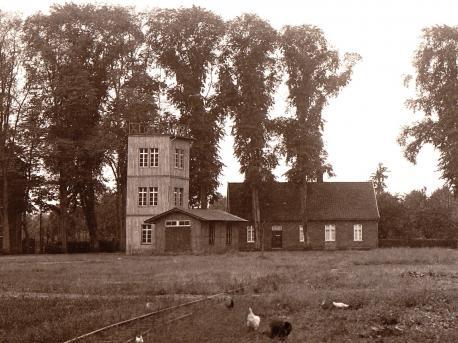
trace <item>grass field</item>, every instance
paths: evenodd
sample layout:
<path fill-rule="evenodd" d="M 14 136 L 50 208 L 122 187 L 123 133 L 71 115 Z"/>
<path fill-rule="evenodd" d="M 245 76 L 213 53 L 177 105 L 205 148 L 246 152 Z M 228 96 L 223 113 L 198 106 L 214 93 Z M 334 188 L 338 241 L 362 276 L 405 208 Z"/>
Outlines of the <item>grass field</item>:
<path fill-rule="evenodd" d="M 458 250 L 444 249 L 379 249 L 370 251 L 294 252 L 242 253 L 220 255 L 162 256 L 126 256 L 117 254 L 0 256 L 0 342 L 60 342 L 104 325 L 148 311 L 145 306 L 148 301 L 156 309 L 196 298 L 196 295 L 207 295 L 244 285 L 249 285 L 243 294 L 235 296 L 235 307 L 230 311 L 217 301 L 196 308 L 191 317 L 155 331 L 154 338 L 146 337 L 146 342 L 269 342 L 261 333 L 247 332 L 245 323 L 248 306 L 261 316 L 261 332 L 265 329 L 270 318 L 285 317 L 294 325 L 288 342 L 458 342 Z M 323 300 L 344 302 L 351 306 L 347 310 L 324 308 L 320 305 Z"/>

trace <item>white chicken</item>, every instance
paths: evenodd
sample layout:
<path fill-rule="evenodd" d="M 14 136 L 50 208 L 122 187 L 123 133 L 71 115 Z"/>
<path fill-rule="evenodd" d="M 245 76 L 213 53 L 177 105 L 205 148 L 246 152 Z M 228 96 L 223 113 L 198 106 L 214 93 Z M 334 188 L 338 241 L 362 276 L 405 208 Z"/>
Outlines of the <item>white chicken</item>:
<path fill-rule="evenodd" d="M 333 306 L 337 308 L 345 309 L 349 307 L 350 306 L 346 304 L 341 302 L 332 302 Z"/>
<path fill-rule="evenodd" d="M 257 331 L 259 327 L 261 318 L 259 318 L 261 317 L 254 314 L 251 308 L 249 308 L 249 312 L 247 318 L 247 325 L 248 329 L 252 329 Z"/>
<path fill-rule="evenodd" d="M 136 336 L 135 339 L 135 343 L 144 343 L 144 341 L 142 335 L 138 336 Z"/>

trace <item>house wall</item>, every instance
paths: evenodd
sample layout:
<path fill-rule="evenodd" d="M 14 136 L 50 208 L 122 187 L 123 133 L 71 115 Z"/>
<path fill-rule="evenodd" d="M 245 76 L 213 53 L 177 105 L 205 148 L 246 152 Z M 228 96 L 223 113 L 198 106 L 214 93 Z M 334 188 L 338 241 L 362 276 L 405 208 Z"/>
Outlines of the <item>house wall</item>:
<path fill-rule="evenodd" d="M 154 253 L 165 253 L 166 244 L 165 239 L 165 222 L 168 220 L 190 220 L 191 226 L 191 250 L 194 252 L 199 250 L 200 243 L 199 239 L 201 235 L 201 222 L 194 218 L 184 214 L 180 213 L 171 213 L 163 217 L 158 220 L 155 225 L 155 232 L 156 244 L 155 248 Z"/>
<path fill-rule="evenodd" d="M 309 235 L 312 249 L 369 249 L 378 247 L 378 225 L 377 221 L 313 221 L 308 223 L 308 235 Z M 264 224 L 264 250 L 271 250 L 272 234 L 272 226 L 277 225 L 282 226 L 282 231 L 283 249 L 288 250 L 300 250 L 304 249 L 304 243 L 299 241 L 299 228 L 300 222 L 269 222 Z M 249 222 L 240 226 L 239 235 L 239 246 L 240 250 L 255 250 L 255 243 L 247 243 L 247 236 L 246 227 L 253 224 Z M 325 225 L 333 223 L 336 227 L 336 239 L 334 243 L 330 242 L 325 242 Z M 353 241 L 353 224 L 361 224 L 363 228 L 363 241 Z"/>
<path fill-rule="evenodd" d="M 152 244 L 141 244 L 141 227 L 145 220 L 151 218 L 151 216 L 126 216 L 126 227 L 129 228 L 126 232 L 126 254 L 137 254 L 148 255 L 153 253 L 156 248 L 156 242 L 155 227 L 156 226 L 152 225 Z"/>
<path fill-rule="evenodd" d="M 238 250 L 238 244 L 239 240 L 238 236 L 240 229 L 240 223 L 232 223 L 232 245 L 226 245 L 226 234 L 227 222 L 215 222 L 215 235 L 214 244 L 212 245 L 209 244 L 209 222 L 203 222 L 202 227 L 200 241 L 201 243 L 199 251 L 207 253 L 215 253 L 229 251 L 233 251 Z"/>
<path fill-rule="evenodd" d="M 175 207 L 174 200 L 174 188 L 177 187 L 183 188 L 183 207 L 187 209 L 189 196 L 189 151 L 190 147 L 189 140 L 178 138 L 174 138 L 168 135 L 162 135 L 156 134 L 150 135 L 146 134 L 144 135 L 129 135 L 128 140 L 127 186 L 126 201 L 126 253 L 130 254 L 141 253 L 151 253 L 162 247 L 155 247 L 155 243 L 149 246 L 141 244 L 141 226 L 146 219 Z M 158 148 L 159 154 L 158 167 L 140 167 L 139 162 L 139 148 Z M 139 196 L 138 191 L 138 187 L 158 187 L 158 205 L 154 206 L 149 206 L 149 196 L 147 199 L 147 206 L 138 206 Z M 184 168 L 181 169 L 175 168 L 174 153 L 176 148 L 184 149 Z"/>
<path fill-rule="evenodd" d="M 378 244 L 378 225 L 377 221 L 363 221 L 354 220 L 350 221 L 314 221 L 308 223 L 308 230 L 312 249 L 323 249 L 327 248 L 334 249 L 368 249 L 377 248 Z M 325 224 L 334 224 L 336 228 L 336 235 L 335 243 L 325 243 Z M 362 241 L 354 241 L 353 236 L 354 232 L 353 225 L 361 223 L 363 232 L 362 235 Z"/>
<path fill-rule="evenodd" d="M 168 220 L 190 220 L 191 224 L 191 248 L 193 253 L 206 253 L 230 251 L 238 250 L 238 235 L 240 228 L 240 223 L 232 223 L 232 230 L 233 234 L 232 241 L 232 245 L 228 246 L 226 244 L 226 222 L 215 222 L 215 238 L 213 246 L 209 244 L 209 223 L 205 221 L 201 221 L 182 213 L 171 213 L 157 220 L 155 227 L 155 246 L 154 253 L 165 253 L 165 222 Z"/>

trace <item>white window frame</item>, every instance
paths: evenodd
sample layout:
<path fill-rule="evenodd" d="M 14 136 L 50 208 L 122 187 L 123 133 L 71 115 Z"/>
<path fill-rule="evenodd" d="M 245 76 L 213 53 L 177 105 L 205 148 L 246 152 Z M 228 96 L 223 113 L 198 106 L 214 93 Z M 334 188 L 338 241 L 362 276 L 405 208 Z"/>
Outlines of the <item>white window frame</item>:
<path fill-rule="evenodd" d="M 254 243 L 255 241 L 255 236 L 254 229 L 252 225 L 248 225 L 250 226 L 247 226 L 247 243 Z"/>
<path fill-rule="evenodd" d="M 149 206 L 157 206 L 158 204 L 158 195 L 159 197 L 158 187 L 149 187 Z"/>
<path fill-rule="evenodd" d="M 157 148 L 150 148 L 150 166 L 153 167 L 158 167 L 159 165 L 159 149 Z"/>
<path fill-rule="evenodd" d="M 166 220 L 165 225 L 167 227 L 176 227 L 191 226 L 191 224 L 190 220 Z"/>
<path fill-rule="evenodd" d="M 148 167 L 148 149 L 146 148 L 139 148 L 139 167 L 141 168 Z"/>
<path fill-rule="evenodd" d="M 325 226 L 325 242 L 335 242 L 336 232 L 336 226 L 333 224 L 328 224 L 326 225 Z"/>
<path fill-rule="evenodd" d="M 174 205 L 177 206 L 183 206 L 183 196 L 184 188 L 180 187 L 174 187 Z"/>
<path fill-rule="evenodd" d="M 299 225 L 299 242 L 303 243 L 305 242 L 305 238 L 304 234 L 303 225 Z"/>
<path fill-rule="evenodd" d="M 354 241 L 363 241 L 363 229 L 362 224 L 355 224 L 353 225 L 354 231 Z"/>
<path fill-rule="evenodd" d="M 184 169 L 184 150 L 182 149 L 176 148 L 174 153 L 175 167 L 177 169 Z"/>
<path fill-rule="evenodd" d="M 141 244 L 152 244 L 152 229 L 151 224 L 142 224 L 141 229 Z"/>
<path fill-rule="evenodd" d="M 148 187 L 138 187 L 138 206 L 143 207 L 147 206 L 147 205 Z"/>

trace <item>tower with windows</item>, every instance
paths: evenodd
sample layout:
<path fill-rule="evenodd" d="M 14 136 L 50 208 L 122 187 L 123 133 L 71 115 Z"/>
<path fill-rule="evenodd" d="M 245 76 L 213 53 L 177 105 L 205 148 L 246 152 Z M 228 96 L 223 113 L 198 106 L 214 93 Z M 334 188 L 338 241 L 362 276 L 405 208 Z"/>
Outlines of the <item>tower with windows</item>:
<path fill-rule="evenodd" d="M 167 133 L 148 133 L 131 127 L 128 139 L 126 215 L 126 250 L 127 254 L 150 252 L 154 251 L 156 238 L 154 224 L 148 224 L 144 221 L 153 216 L 169 210 L 174 207 L 188 208 L 189 190 L 189 161 L 190 141 L 182 129 Z"/>

